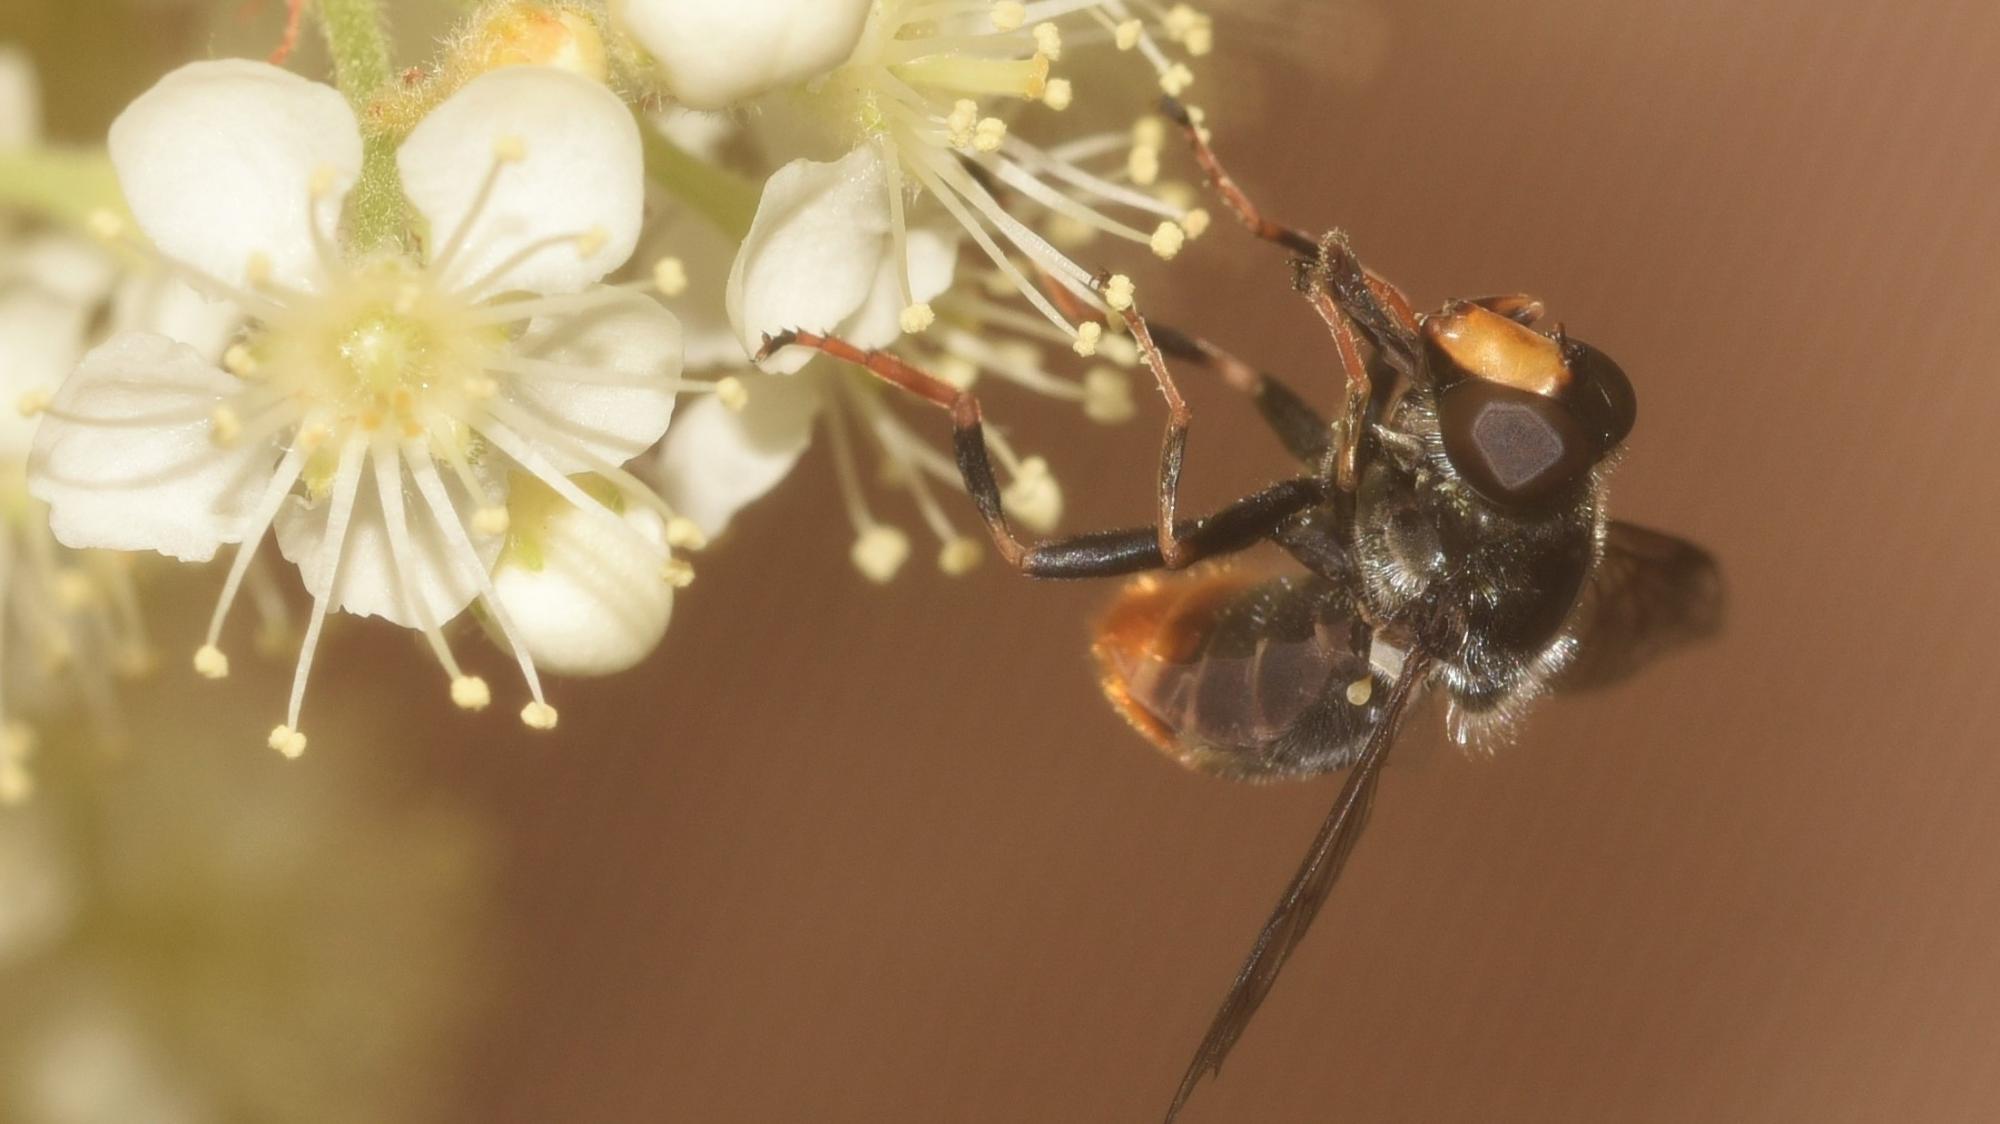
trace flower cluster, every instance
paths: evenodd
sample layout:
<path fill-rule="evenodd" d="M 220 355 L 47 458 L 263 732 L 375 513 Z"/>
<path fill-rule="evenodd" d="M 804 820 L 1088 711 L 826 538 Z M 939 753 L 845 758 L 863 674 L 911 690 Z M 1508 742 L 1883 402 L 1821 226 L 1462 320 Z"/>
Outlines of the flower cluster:
<path fill-rule="evenodd" d="M 305 750 L 306 690 L 330 613 L 379 617 L 423 637 L 457 706 L 484 710 L 496 692 L 454 652 L 453 622 L 473 619 L 518 665 L 527 726 L 556 726 L 543 674 L 607 674 L 635 665 L 659 643 L 696 552 L 799 463 L 822 424 L 861 573 L 887 582 L 911 555 L 910 537 L 872 505 L 859 462 L 865 446 L 937 541 L 938 566 L 960 574 L 983 556 L 939 498 L 958 474 L 879 383 L 795 348 L 753 363 L 765 337 L 798 328 L 897 353 L 963 387 L 984 376 L 1071 403 L 1100 423 L 1131 416 L 1133 347 L 1108 326 L 1133 289 L 1114 258 L 1079 262 L 1073 248 L 1101 235 L 1166 260 L 1208 221 L 1160 176 L 1158 123 L 1116 119 L 1117 91 L 1182 93 L 1212 37 L 1206 16 L 1137 0 L 610 0 L 499 0 L 475 11 L 434 61 L 391 78 L 379 26 L 328 17 L 337 88 L 263 61 L 199 60 L 169 73 L 117 117 L 106 144 L 117 190 L 82 219 L 95 245 L 61 229 L 62 214 L 0 230 L 17 247 L 0 282 L 0 346 L 22 419 L 0 427 L 0 588 L 5 594 L 5 682 L 0 684 L 0 797 L 26 791 L 27 729 L 14 721 L 26 657 L 136 669 L 148 660 L 125 555 L 146 551 L 197 564 L 232 550 L 193 669 L 211 679 L 231 672 L 231 609 L 244 594 L 271 603 L 268 539 L 310 596 L 287 705 L 267 741 L 289 757 Z M 1008 510 L 1043 530 L 1059 521 L 1063 496 L 1049 463 L 992 435 Z M 33 87 L 0 65 L 0 118 Z M 34 146 L 33 131 L 0 120 L 0 146 Z"/>

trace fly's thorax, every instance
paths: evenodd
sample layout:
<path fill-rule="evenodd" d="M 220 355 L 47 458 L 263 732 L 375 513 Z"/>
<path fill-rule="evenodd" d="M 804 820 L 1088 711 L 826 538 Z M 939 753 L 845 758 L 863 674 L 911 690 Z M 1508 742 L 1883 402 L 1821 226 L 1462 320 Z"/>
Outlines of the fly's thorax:
<path fill-rule="evenodd" d="M 1411 439 L 1408 454 L 1375 456 L 1365 470 L 1355 502 L 1356 552 L 1365 597 L 1379 620 L 1409 622 L 1426 648 L 1439 654 L 1439 674 L 1459 709 L 1476 715 L 1509 712 L 1539 691 L 1539 684 L 1562 665 L 1568 651 L 1566 626 L 1600 553 L 1604 521 L 1602 468 L 1552 501 L 1525 509 L 1496 506 L 1454 472 L 1439 436 L 1432 395 L 1416 389 L 1395 410 L 1389 423 Z"/>

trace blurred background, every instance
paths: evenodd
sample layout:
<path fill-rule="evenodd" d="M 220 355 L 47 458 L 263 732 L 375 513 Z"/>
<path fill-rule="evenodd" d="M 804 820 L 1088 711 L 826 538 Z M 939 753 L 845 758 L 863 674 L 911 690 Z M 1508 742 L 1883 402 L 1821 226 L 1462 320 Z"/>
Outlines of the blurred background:
<path fill-rule="evenodd" d="M 1196 91 L 1240 180 L 1287 222 L 1347 228 L 1361 254 L 1419 301 L 1524 289 L 1626 366 L 1643 402 L 1612 509 L 1704 543 L 1722 559 L 1732 601 L 1726 634 L 1615 689 L 1542 706 L 1513 747 L 1489 759 L 1443 749 L 1435 720 L 1415 724 L 1347 875 L 1227 1067 L 1185 1114 L 1195 1121 L 1989 1120 L 2000 1114 L 2000 704 L 1991 655 L 2000 614 L 2000 381 L 1990 357 L 2000 288 L 2000 7 L 1576 0 L 1216 3 L 1218 49 Z M 57 912 L 0 972 L 0 1055 L 13 1112 L 89 1101 L 67 1085 L 27 1098 L 24 1074 L 114 1074 L 151 1108 L 24 1119 L 575 1121 L 1153 1121 L 1339 781 L 1254 789 L 1181 772 L 1148 749 L 1102 704 L 1088 664 L 1088 626 L 1111 587 L 1035 585 L 992 565 L 958 580 L 917 565 L 886 589 L 857 576 L 823 449 L 800 475 L 714 546 L 655 659 L 617 680 L 560 684 L 561 733 L 538 738 L 500 711 L 468 720 L 437 693 L 378 689 L 428 658 L 393 630 L 352 625 L 333 635 L 315 697 L 352 700 L 298 764 L 257 749 L 282 668 L 200 687 L 176 655 L 133 704 L 134 753 L 0 829 L 0 887 Z M 54 135 L 82 142 L 171 64 L 208 53 L 265 54 L 282 7 L 8 0 L 0 34 L 36 54 Z M 1331 402 L 1337 376 L 1323 334 L 1272 253 L 1222 225 L 1149 291 L 1154 311 L 1201 330 Z M 1008 420 L 1054 449 L 1074 528 L 1143 521 L 1158 438 L 1153 412 L 1116 431 L 1030 405 Z M 1197 416 L 1186 483 L 1196 509 L 1236 496 L 1282 472 L 1282 458 L 1241 402 L 1189 376 Z M 160 637 L 189 647 L 214 585 L 196 577 Z M 192 706 L 229 716 L 176 734 Z"/>

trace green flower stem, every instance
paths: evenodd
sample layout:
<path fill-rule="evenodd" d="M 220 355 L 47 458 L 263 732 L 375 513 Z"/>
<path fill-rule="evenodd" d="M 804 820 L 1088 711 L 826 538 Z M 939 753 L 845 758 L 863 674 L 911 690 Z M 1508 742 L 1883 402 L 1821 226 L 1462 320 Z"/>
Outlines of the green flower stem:
<path fill-rule="evenodd" d="M 361 176 L 348 200 L 348 237 L 356 247 L 364 250 L 397 242 L 408 225 L 408 208 L 399 183 L 394 159 L 396 139 L 381 127 L 372 110 L 376 98 L 391 89 L 392 69 L 382 0 L 319 0 L 317 7 L 334 65 L 336 84 L 355 111 L 364 132 L 364 158 Z"/>
<path fill-rule="evenodd" d="M 105 152 L 31 147 L 0 151 L 0 210 L 20 210 L 84 232 L 92 213 L 103 210 L 124 216 L 126 210 L 115 172 Z"/>
<path fill-rule="evenodd" d="M 732 239 L 739 242 L 748 234 L 761 193 L 752 181 L 704 161 L 683 150 L 656 129 L 643 113 L 635 112 L 642 137 L 646 176 L 699 214 Z"/>

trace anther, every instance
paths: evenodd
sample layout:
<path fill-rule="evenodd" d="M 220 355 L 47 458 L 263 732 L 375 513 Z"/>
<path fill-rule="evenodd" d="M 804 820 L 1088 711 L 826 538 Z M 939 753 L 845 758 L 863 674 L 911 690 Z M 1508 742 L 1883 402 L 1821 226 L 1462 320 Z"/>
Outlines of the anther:
<path fill-rule="evenodd" d="M 232 445 L 241 434 L 242 429 L 241 420 L 232 408 L 226 405 L 219 405 L 212 411 L 210 419 L 211 426 L 210 433 L 211 441 L 218 446 L 225 447 Z"/>
<path fill-rule="evenodd" d="M 1009 32 L 1017 30 L 1024 24 L 1026 17 L 1026 6 L 1018 0 L 1000 0 L 992 6 L 991 15 L 993 25 L 998 31 Z"/>
<path fill-rule="evenodd" d="M 1063 508 L 1062 492 L 1045 459 L 1039 456 L 1030 456 L 1022 461 L 1014 478 L 1003 491 L 1002 500 L 1007 509 L 1033 530 L 1042 533 L 1052 530 L 1060 520 Z"/>
<path fill-rule="evenodd" d="M 973 138 L 973 146 L 977 151 L 989 153 L 996 152 L 1003 146 L 1007 130 L 1006 122 L 997 117 L 989 116 L 978 121 Z"/>
<path fill-rule="evenodd" d="M 451 680 L 450 691 L 452 702 L 459 708 L 470 711 L 479 711 L 484 709 L 491 703 L 491 691 L 485 680 L 481 677 L 469 675 L 461 675 Z"/>
<path fill-rule="evenodd" d="M 899 325 L 905 334 L 915 334 L 923 332 L 935 322 L 935 312 L 927 302 L 915 302 L 904 308 L 899 316 Z"/>
<path fill-rule="evenodd" d="M 1186 233 L 1178 224 L 1170 221 L 1162 221 L 1152 235 L 1149 244 L 1153 253 L 1164 260 L 1170 260 L 1178 254 L 1186 241 Z"/>
<path fill-rule="evenodd" d="M 1134 183 L 1143 186 L 1149 186 L 1157 182 L 1160 171 L 1159 147 L 1152 145 L 1135 145 L 1127 155 L 1126 167 L 1127 173 Z"/>
<path fill-rule="evenodd" d="M 708 537 L 693 520 L 680 516 L 676 516 L 668 521 L 666 528 L 666 540 L 669 546 L 682 550 L 702 550 L 708 543 Z"/>
<path fill-rule="evenodd" d="M 934 363 L 934 372 L 939 379 L 959 390 L 969 390 L 978 380 L 979 369 L 976 363 L 964 357 L 955 355 L 946 355 L 941 357 Z"/>
<path fill-rule="evenodd" d="M 259 367 L 254 353 L 248 345 L 240 341 L 230 345 L 225 351 L 223 357 L 223 367 L 231 374 L 242 379 L 250 379 L 258 373 Z"/>
<path fill-rule="evenodd" d="M 1366 705 L 1372 697 L 1373 687 L 1373 679 L 1365 676 L 1350 683 L 1345 690 L 1345 698 L 1352 705 L 1358 707 Z"/>
<path fill-rule="evenodd" d="M 978 565 L 984 553 L 978 541 L 961 534 L 942 544 L 937 560 L 940 570 L 949 576 L 961 576 L 969 572 Z"/>
<path fill-rule="evenodd" d="M 1090 420 L 1103 424 L 1117 424 L 1130 420 L 1135 411 L 1130 379 L 1123 371 L 1107 366 L 1097 366 L 1088 371 L 1083 379 L 1084 395 L 1084 413 Z"/>
<path fill-rule="evenodd" d="M 21 394 L 16 403 L 18 413 L 25 418 L 34 418 L 50 407 L 52 397 L 50 392 L 42 388 L 35 388 Z"/>
<path fill-rule="evenodd" d="M 1207 210 L 1200 208 L 1193 208 L 1181 217 L 1180 224 L 1189 239 L 1198 239 L 1210 227 L 1211 217 Z"/>
<path fill-rule="evenodd" d="M 907 560 L 911 548 L 907 535 L 899 529 L 888 525 L 877 524 L 866 529 L 856 539 L 850 551 L 850 560 L 867 579 L 878 584 L 884 584 L 892 580 Z"/>
<path fill-rule="evenodd" d="M 267 739 L 267 746 L 289 759 L 297 759 L 303 754 L 307 746 L 307 737 L 300 732 L 287 725 L 279 725 L 274 728 Z"/>
<path fill-rule="evenodd" d="M 1113 274 L 1103 288 L 1103 296 L 1108 306 L 1115 311 L 1125 311 L 1132 306 L 1135 290 L 1134 284 L 1129 276 L 1122 274 Z"/>
<path fill-rule="evenodd" d="M 88 607 L 96 598 L 96 588 L 87 575 L 76 568 L 65 568 L 56 573 L 54 590 L 56 603 L 65 613 L 74 613 Z"/>
<path fill-rule="evenodd" d="M 524 706 L 520 713 L 520 719 L 528 727 L 544 731 L 554 729 L 558 721 L 558 711 L 546 702 L 534 701 Z"/>
<path fill-rule="evenodd" d="M 695 575 L 694 567 L 682 559 L 670 559 L 661 567 L 661 577 L 664 582 L 675 589 L 682 589 L 687 587 L 693 582 Z"/>
<path fill-rule="evenodd" d="M 663 296 L 676 297 L 685 292 L 689 283 L 684 264 L 680 258 L 668 256 L 660 258 L 654 265 L 652 273 L 653 285 Z"/>
<path fill-rule="evenodd" d="M 204 644 L 194 652 L 193 665 L 198 674 L 207 679 L 219 680 L 229 676 L 230 666 L 228 658 L 216 645 Z"/>
<path fill-rule="evenodd" d="M 1139 42 L 1143 29 L 1140 19 L 1134 18 L 1121 22 L 1114 30 L 1114 44 L 1119 51 L 1126 51 L 1133 49 Z"/>
<path fill-rule="evenodd" d="M 733 413 L 740 413 L 747 405 L 749 398 L 749 392 L 743 381 L 735 376 L 726 376 L 714 383 L 714 392 L 724 408 Z"/>
<path fill-rule="evenodd" d="M 1179 97 L 1194 82 L 1192 73 L 1184 64 L 1175 63 L 1165 69 L 1159 76 L 1159 86 L 1168 96 Z"/>
<path fill-rule="evenodd" d="M 1059 61 L 1062 47 L 1060 31 L 1054 23 L 1045 21 L 1035 25 L 1032 31 L 1037 51 L 1051 62 Z"/>
<path fill-rule="evenodd" d="M 1096 354 L 1099 342 L 1103 334 L 1103 326 L 1095 322 L 1086 322 L 1078 327 L 1076 336 L 1071 346 L 1078 356 L 1089 357 Z"/>
<path fill-rule="evenodd" d="M 966 148 L 972 146 L 975 127 L 978 123 L 978 104 L 970 99 L 958 99 L 946 120 L 949 143 L 956 148 Z"/>
<path fill-rule="evenodd" d="M 1042 99 L 1044 105 L 1058 112 L 1065 110 L 1073 103 L 1073 89 L 1069 80 L 1058 78 L 1049 80 L 1045 88 Z"/>
<path fill-rule="evenodd" d="M 124 218 L 112 210 L 100 208 L 91 211 L 86 220 L 86 227 L 92 236 L 104 242 L 110 242 L 119 239 L 124 234 L 126 227 Z"/>
<path fill-rule="evenodd" d="M 499 137 L 494 141 L 493 154 L 495 159 L 503 163 L 512 163 L 524 160 L 526 153 L 525 141 L 517 135 L 507 134 Z"/>
<path fill-rule="evenodd" d="M 494 536 L 505 534 L 510 526 L 510 515 L 505 507 L 489 506 L 480 508 L 475 512 L 471 521 L 473 530 L 481 535 Z"/>

